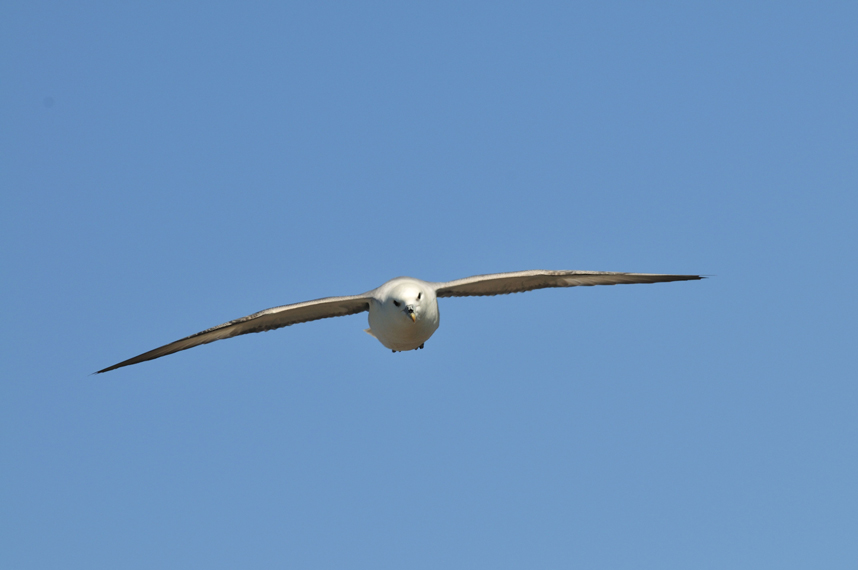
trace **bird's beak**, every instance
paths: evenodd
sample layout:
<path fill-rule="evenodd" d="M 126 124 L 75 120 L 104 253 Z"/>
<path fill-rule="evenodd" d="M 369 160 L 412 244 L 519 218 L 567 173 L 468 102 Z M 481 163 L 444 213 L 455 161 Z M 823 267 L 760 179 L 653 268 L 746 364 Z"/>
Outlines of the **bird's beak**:
<path fill-rule="evenodd" d="M 411 318 L 412 322 L 416 322 L 416 315 L 412 306 L 408 305 L 404 310 L 409 317 Z"/>

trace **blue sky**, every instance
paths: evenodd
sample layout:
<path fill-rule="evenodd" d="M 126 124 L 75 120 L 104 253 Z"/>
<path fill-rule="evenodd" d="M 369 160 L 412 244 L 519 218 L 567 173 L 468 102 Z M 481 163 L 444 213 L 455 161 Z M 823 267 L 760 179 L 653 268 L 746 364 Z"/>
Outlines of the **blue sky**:
<path fill-rule="evenodd" d="M 853 3 L 438 3 L 404 6 L 400 3 L 85 3 L 5 2 L 0 9 L 0 216 L 3 313 L 0 397 L 0 568 L 853 568 L 858 558 L 858 496 L 855 262 L 858 167 L 858 9 Z M 359 294 L 401 274 L 438 282 L 476 274 L 538 268 L 708 274 L 702 282 L 539 291 L 507 297 L 441 300 L 441 327 L 422 351 L 392 354 L 365 333 L 366 315 L 321 321 L 224 341 L 100 376 L 89 373 L 196 331 L 268 307 L 331 295 Z"/>

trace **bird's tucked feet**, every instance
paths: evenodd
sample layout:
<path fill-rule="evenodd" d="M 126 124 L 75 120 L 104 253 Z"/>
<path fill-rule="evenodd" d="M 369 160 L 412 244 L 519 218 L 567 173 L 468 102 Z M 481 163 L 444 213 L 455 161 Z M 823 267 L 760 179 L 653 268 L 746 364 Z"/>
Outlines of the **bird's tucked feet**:
<path fill-rule="evenodd" d="M 418 348 L 418 349 L 422 349 L 424 348 L 424 344 L 421 344 Z"/>

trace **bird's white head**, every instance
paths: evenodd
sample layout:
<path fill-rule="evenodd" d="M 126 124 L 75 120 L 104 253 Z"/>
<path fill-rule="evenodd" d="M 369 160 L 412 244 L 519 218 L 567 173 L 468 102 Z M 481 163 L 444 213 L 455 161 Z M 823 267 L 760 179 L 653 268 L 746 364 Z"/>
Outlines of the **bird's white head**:
<path fill-rule="evenodd" d="M 421 287 L 420 284 L 413 281 L 404 281 L 395 285 L 390 290 L 384 303 L 386 306 L 387 312 L 395 314 L 399 313 L 403 319 L 409 319 L 414 323 L 426 316 L 428 307 L 435 302 L 434 291 L 430 288 Z"/>

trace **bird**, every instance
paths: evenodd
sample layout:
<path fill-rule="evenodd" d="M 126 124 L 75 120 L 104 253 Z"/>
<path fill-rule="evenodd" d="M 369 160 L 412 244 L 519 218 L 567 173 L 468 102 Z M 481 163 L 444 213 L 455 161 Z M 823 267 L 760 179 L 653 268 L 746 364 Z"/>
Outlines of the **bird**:
<path fill-rule="evenodd" d="M 364 330 L 374 337 L 385 347 L 395 353 L 423 349 L 425 343 L 439 327 L 440 317 L 437 299 L 448 297 L 490 296 L 524 292 L 546 288 L 602 285 L 633 284 L 696 280 L 705 278 L 698 275 L 684 275 L 562 270 L 530 270 L 524 271 L 478 275 L 448 282 L 430 282 L 408 277 L 397 277 L 368 292 L 359 295 L 324 298 L 267 309 L 199 332 L 100 370 L 95 375 L 147 361 L 212 342 L 245 334 L 268 331 L 292 325 L 326 318 L 350 315 L 368 311 L 369 328 Z"/>

